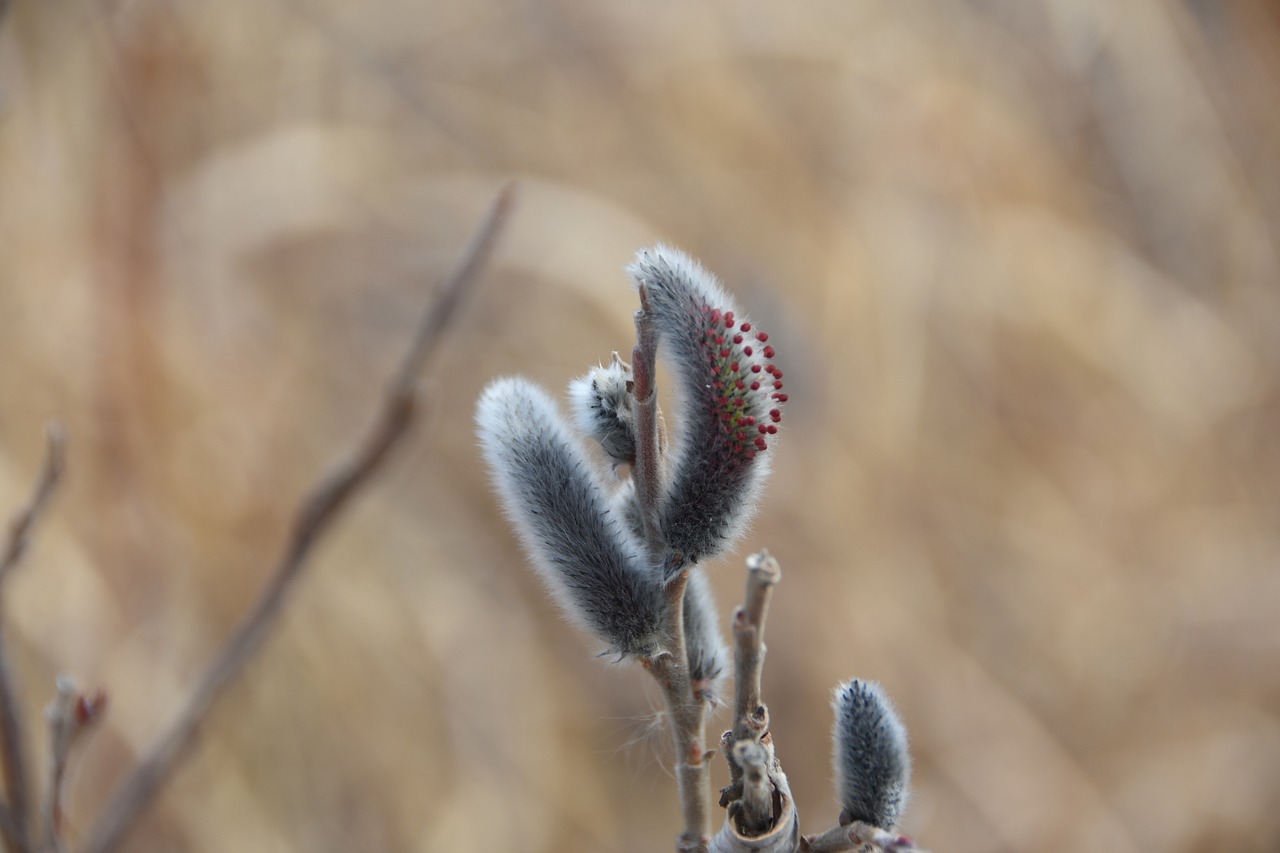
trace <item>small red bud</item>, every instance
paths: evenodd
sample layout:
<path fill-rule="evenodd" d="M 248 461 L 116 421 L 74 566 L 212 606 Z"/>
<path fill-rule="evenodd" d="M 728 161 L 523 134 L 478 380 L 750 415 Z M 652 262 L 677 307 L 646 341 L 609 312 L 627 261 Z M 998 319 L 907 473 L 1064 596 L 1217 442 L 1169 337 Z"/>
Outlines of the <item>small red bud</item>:
<path fill-rule="evenodd" d="M 768 341 L 769 337 L 767 333 L 763 332 L 759 332 L 756 336 L 759 341 L 763 343 Z"/>
<path fill-rule="evenodd" d="M 770 358 L 774 357 L 775 353 L 775 349 L 771 346 L 764 346 L 763 353 L 766 358 Z"/>

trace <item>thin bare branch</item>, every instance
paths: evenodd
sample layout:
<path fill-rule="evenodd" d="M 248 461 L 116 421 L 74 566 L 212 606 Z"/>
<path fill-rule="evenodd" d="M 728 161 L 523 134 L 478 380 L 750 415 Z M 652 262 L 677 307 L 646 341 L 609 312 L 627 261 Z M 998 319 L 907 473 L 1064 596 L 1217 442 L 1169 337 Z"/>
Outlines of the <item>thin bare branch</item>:
<path fill-rule="evenodd" d="M 736 682 L 734 736 L 734 742 L 751 739 L 758 741 L 767 732 L 769 724 L 768 711 L 762 700 L 761 677 L 767 648 L 764 643 L 764 629 L 772 587 L 781 580 L 781 570 L 776 560 L 764 550 L 747 558 L 748 578 L 743 606 L 736 612 L 733 627 L 735 643 L 735 676 Z"/>
<path fill-rule="evenodd" d="M 65 434 L 60 424 L 52 423 L 47 427 L 47 449 L 43 467 L 28 503 L 11 520 L 7 543 L 0 561 L 0 582 L 19 565 L 27 550 L 33 530 L 38 523 L 57 487 L 65 467 Z"/>
<path fill-rule="evenodd" d="M 0 827 L 11 848 L 18 853 L 26 853 L 32 849 L 30 834 L 32 805 L 30 796 L 24 728 L 13 670 L 9 658 L 4 620 L 3 595 L 0 595 L 0 770 L 3 774 L 7 799 Z M 28 549 L 32 535 L 59 483 L 65 466 L 65 437 L 61 426 L 55 423 L 49 426 L 47 432 L 47 449 L 44 464 L 29 500 L 11 522 L 7 542 L 0 560 L 0 582 L 4 581 L 12 570 L 18 566 Z"/>
<path fill-rule="evenodd" d="M 728 819 L 713 843 L 714 853 L 742 853 L 746 851 L 770 851 L 774 853 L 793 853 L 800 841 L 797 815 L 786 776 L 775 756 L 767 707 L 762 700 L 761 679 L 766 650 L 763 637 L 772 588 L 781 580 L 781 570 L 776 560 L 764 550 L 747 558 L 748 576 L 743 604 L 736 612 L 733 627 L 735 643 L 735 680 L 734 727 L 722 737 L 722 748 L 730 758 L 731 784 L 721 791 L 721 805 L 729 809 Z"/>
<path fill-rule="evenodd" d="M 308 561 L 313 547 L 356 492 L 368 483 L 416 417 L 418 376 L 460 304 L 462 295 L 488 258 L 514 204 L 515 185 L 508 185 L 496 196 L 481 225 L 418 328 L 415 339 L 386 392 L 374 423 L 352 455 L 315 486 L 298 508 L 288 544 L 259 597 L 208 666 L 176 718 L 117 787 L 89 832 L 83 853 L 105 853 L 116 850 L 189 749 L 199 727 L 219 697 L 265 640 Z"/>
<path fill-rule="evenodd" d="M 638 288 L 641 307 L 635 314 L 637 341 L 633 349 L 632 364 L 635 425 L 636 459 L 633 474 L 637 502 L 650 555 L 657 558 L 662 549 L 658 518 L 658 507 L 661 490 L 661 465 L 655 367 L 657 343 L 656 331 L 650 314 L 647 289 L 642 285 Z"/>

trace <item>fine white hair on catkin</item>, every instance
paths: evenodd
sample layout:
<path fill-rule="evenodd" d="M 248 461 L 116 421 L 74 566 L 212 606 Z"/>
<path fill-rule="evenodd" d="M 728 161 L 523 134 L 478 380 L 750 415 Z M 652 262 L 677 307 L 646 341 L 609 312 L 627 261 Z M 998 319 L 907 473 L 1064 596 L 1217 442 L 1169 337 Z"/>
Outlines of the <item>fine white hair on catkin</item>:
<path fill-rule="evenodd" d="M 844 812 L 841 820 L 860 820 L 888 831 L 896 826 L 908 801 L 911 767 L 906 730 L 884 690 L 875 682 L 855 679 L 837 686 L 833 701 L 835 719 L 833 741 L 837 795 Z"/>
<path fill-rule="evenodd" d="M 658 339 L 660 356 L 672 367 L 677 380 L 676 399 L 679 432 L 668 456 L 671 461 L 659 509 L 659 524 L 669 552 L 662 558 L 668 572 L 726 551 L 742 535 L 755 512 L 769 468 L 768 442 L 773 440 L 786 397 L 767 334 L 753 327 L 710 273 L 681 251 L 661 245 L 640 251 L 628 270 L 636 285 L 645 289 Z"/>
<path fill-rule="evenodd" d="M 664 602 L 656 571 L 643 555 L 645 551 L 611 509 L 598 475 L 548 393 L 521 377 L 495 379 L 481 395 L 476 412 L 477 433 L 502 505 L 552 596 L 575 623 L 605 640 L 616 655 L 644 657 L 658 649 Z"/>

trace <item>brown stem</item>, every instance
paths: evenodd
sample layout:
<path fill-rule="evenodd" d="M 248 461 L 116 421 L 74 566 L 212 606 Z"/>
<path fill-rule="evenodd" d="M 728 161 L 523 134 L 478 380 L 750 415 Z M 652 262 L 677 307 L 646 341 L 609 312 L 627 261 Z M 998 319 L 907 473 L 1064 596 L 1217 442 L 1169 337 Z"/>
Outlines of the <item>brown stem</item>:
<path fill-rule="evenodd" d="M 710 786 L 706 760 L 712 755 L 705 751 L 707 703 L 695 696 L 688 666 L 683 629 L 683 602 L 689 574 L 685 569 L 667 584 L 669 626 L 666 650 L 644 662 L 645 667 L 654 677 L 662 689 L 670 718 L 675 749 L 675 769 L 679 799 L 685 828 L 678 837 L 676 849 L 682 853 L 706 853 L 710 838 Z"/>
<path fill-rule="evenodd" d="M 736 613 L 733 625 L 735 644 L 735 719 L 733 733 L 733 741 L 758 740 L 767 732 L 769 723 L 768 711 L 762 700 L 761 678 L 767 648 L 763 641 L 764 627 L 773 586 L 781 580 L 781 570 L 776 560 L 764 550 L 747 558 L 748 576 L 744 604 Z"/>
<path fill-rule="evenodd" d="M 632 362 L 636 452 L 636 460 L 632 476 L 635 483 L 636 498 L 650 555 L 655 558 L 661 555 L 662 546 L 658 512 L 661 485 L 660 448 L 655 372 L 657 341 L 656 332 L 649 309 L 647 290 L 643 284 L 638 288 L 641 307 L 635 314 L 637 341 L 633 349 Z"/>
<path fill-rule="evenodd" d="M 202 674 L 181 711 L 118 786 L 89 831 L 83 853 L 106 853 L 117 849 L 193 743 L 196 732 L 217 699 L 267 637 L 311 555 L 312 549 L 350 499 L 369 481 L 413 422 L 417 410 L 416 379 L 458 306 L 463 293 L 489 255 L 514 203 L 514 185 L 508 185 L 498 194 L 459 263 L 447 279 L 440 296 L 427 311 L 413 342 L 384 396 L 374 423 L 352 456 L 321 480 L 300 504 L 286 548 L 259 597 Z"/>
<path fill-rule="evenodd" d="M 4 620 L 3 597 L 0 594 L 0 771 L 3 775 L 7 799 L 0 827 L 11 849 L 23 853 L 31 850 L 30 825 L 31 805 L 22 717 L 12 666 L 9 660 Z M 19 565 L 26 553 L 33 533 L 60 481 L 65 465 L 65 438 L 61 425 L 50 424 L 47 433 L 47 448 L 44 465 L 28 502 L 12 520 L 6 545 L 0 559 L 0 583 Z"/>
<path fill-rule="evenodd" d="M 0 558 L 0 580 L 4 579 L 21 561 L 29 545 L 31 534 L 44 512 L 59 483 L 65 467 L 65 433 L 60 424 L 52 423 L 47 427 L 47 449 L 43 468 L 27 504 L 15 515 L 10 524 L 8 540 L 3 554 Z"/>
<path fill-rule="evenodd" d="M 744 853 L 748 851 L 769 851 L 773 853 L 793 853 L 799 844 L 798 819 L 787 780 L 775 756 L 773 741 L 769 731 L 769 714 L 762 698 L 761 680 L 766 651 L 763 636 L 772 589 L 781 579 L 780 566 L 765 550 L 747 558 L 748 576 L 743 604 L 736 612 L 733 627 L 735 643 L 735 681 L 734 726 L 722 738 L 722 747 L 730 758 L 731 784 L 721 791 L 721 804 L 729 809 L 728 819 L 712 845 L 716 853 Z"/>

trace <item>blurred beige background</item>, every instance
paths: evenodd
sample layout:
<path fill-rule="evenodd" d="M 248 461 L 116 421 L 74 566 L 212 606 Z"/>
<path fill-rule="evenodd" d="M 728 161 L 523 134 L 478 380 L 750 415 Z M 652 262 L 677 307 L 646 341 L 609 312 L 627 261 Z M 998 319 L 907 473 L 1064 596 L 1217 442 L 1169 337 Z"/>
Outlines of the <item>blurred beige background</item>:
<path fill-rule="evenodd" d="M 640 671 L 595 660 L 596 644 L 565 626 L 543 596 L 500 518 L 472 442 L 472 403 L 489 377 L 519 371 L 555 388 L 628 343 L 633 299 L 622 271 L 637 246 L 666 239 L 702 258 L 774 336 L 792 400 L 764 510 L 740 553 L 711 570 L 726 615 L 741 593 L 743 554 L 767 545 L 785 566 L 769 629 L 766 699 L 807 832 L 835 820 L 828 763 L 829 689 L 854 674 L 885 682 L 913 734 L 917 785 L 905 829 L 935 851 L 1273 851 L 1280 847 L 1280 291 L 1277 278 L 1280 199 L 1280 12 L 1270 1 L 836 0 L 827 3 L 234 0 L 16 0 L 0 35 L 0 515 L 18 507 L 38 469 L 46 421 L 64 420 L 72 437 L 69 481 L 4 603 L 33 731 L 58 671 L 111 691 L 111 718 L 79 760 L 69 810 L 76 839 L 117 776 L 156 731 L 265 577 L 298 496 L 359 433 L 420 312 L 494 191 L 510 177 L 522 181 L 521 207 L 493 265 L 429 373 L 430 416 L 323 548 L 274 638 L 207 724 L 200 747 L 131 843 L 135 851 L 669 851 L 678 824 L 664 733 L 652 731 L 658 698 Z"/>

